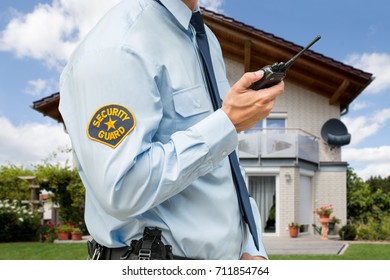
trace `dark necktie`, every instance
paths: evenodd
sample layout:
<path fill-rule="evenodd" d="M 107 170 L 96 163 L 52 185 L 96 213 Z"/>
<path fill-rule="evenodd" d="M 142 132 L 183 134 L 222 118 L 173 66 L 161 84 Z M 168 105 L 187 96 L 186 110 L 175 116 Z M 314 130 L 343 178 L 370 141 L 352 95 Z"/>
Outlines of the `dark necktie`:
<path fill-rule="evenodd" d="M 202 16 L 200 12 L 194 12 L 190 22 L 196 32 L 196 38 L 199 51 L 201 55 L 207 85 L 212 102 L 214 110 L 221 108 L 221 101 L 215 77 L 208 43 Z M 254 241 L 256 248 L 259 249 L 259 244 L 257 231 L 249 199 L 249 197 L 245 182 L 242 176 L 237 156 L 234 150 L 229 156 L 233 179 L 235 185 L 240 208 L 245 221 L 248 225 Z"/>

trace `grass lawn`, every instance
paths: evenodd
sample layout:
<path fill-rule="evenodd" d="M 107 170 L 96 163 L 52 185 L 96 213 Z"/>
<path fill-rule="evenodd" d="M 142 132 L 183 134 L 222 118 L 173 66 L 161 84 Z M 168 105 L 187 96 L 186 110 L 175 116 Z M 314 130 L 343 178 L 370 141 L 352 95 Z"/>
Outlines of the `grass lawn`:
<path fill-rule="evenodd" d="M 29 243 L 0 243 L 0 260 L 87 260 L 87 247 L 86 243 L 64 243 L 60 244 L 52 243 L 42 243 L 33 242 Z M 390 260 L 390 244 L 351 244 L 343 255 L 270 255 L 270 260 Z"/>
<path fill-rule="evenodd" d="M 0 260 L 87 260 L 87 247 L 86 243 L 61 243 L 63 244 L 50 243 L 28 242 L 24 243 L 0 243 Z"/>
<path fill-rule="evenodd" d="M 270 258 L 272 260 L 390 260 L 390 244 L 350 244 L 344 254 L 340 255 L 271 255 Z"/>

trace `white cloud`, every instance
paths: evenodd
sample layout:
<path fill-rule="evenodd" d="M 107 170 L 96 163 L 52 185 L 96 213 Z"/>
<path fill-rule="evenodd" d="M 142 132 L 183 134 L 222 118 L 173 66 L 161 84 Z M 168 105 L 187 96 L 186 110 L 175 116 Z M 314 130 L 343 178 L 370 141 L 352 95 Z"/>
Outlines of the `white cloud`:
<path fill-rule="evenodd" d="M 343 148 L 343 159 L 353 164 L 354 162 L 358 165 L 364 165 L 364 167 L 360 169 L 356 169 L 355 171 L 359 176 L 365 180 L 372 176 L 379 176 L 386 177 L 390 176 L 390 146 L 380 146 L 382 147 L 366 148 L 359 149 L 357 148 Z"/>
<path fill-rule="evenodd" d="M 200 6 L 205 7 L 205 8 L 216 12 L 221 13 L 223 12 L 222 6 L 224 1 L 222 0 L 200 0 L 199 3 Z"/>
<path fill-rule="evenodd" d="M 384 91 L 390 89 L 390 54 L 386 53 L 364 53 L 362 54 L 353 54 L 346 58 L 345 63 L 349 64 L 357 68 L 362 69 L 373 74 L 375 76 L 375 80 L 370 84 L 366 90 L 368 92 L 375 93 L 379 93 Z"/>
<path fill-rule="evenodd" d="M 390 108 L 384 109 L 376 112 L 371 115 L 367 116 L 360 116 L 356 118 L 344 117 L 343 121 L 348 128 L 349 131 L 352 135 L 351 142 L 350 146 L 355 146 L 360 143 L 368 137 L 372 136 L 378 133 L 381 128 L 390 120 Z"/>
<path fill-rule="evenodd" d="M 47 160 L 59 149 L 69 148 L 71 146 L 69 137 L 65 132 L 63 126 L 59 124 L 55 125 L 36 123 L 29 123 L 18 126 L 14 126 L 9 120 L 4 117 L 0 117 L 0 127 L 2 128 L 0 131 L 0 165 L 5 165 L 9 163 L 20 165 L 33 164 Z M 68 152 L 64 154 L 59 154 L 55 161 L 56 162 L 65 163 L 66 159 L 71 163 L 71 156 Z"/>
<path fill-rule="evenodd" d="M 31 13 L 25 14 L 21 14 L 15 13 L 14 17 L 0 34 L 0 51 L 9 51 L 13 52 L 19 57 L 27 57 L 39 60 L 44 61 L 48 67 L 61 68 L 63 63 L 69 56 L 82 37 L 95 25 L 100 17 L 110 8 L 119 2 L 119 0 L 53 0 L 52 4 L 38 4 Z"/>
<path fill-rule="evenodd" d="M 34 80 L 28 81 L 28 86 L 25 90 L 26 93 L 33 96 L 39 96 L 41 91 L 46 87 L 46 81 L 42 79 L 37 79 L 39 80 Z"/>
<path fill-rule="evenodd" d="M 351 110 L 356 111 L 357 111 L 371 107 L 374 104 L 369 103 L 365 101 L 357 101 L 352 103 Z"/>
<path fill-rule="evenodd" d="M 355 118 L 344 117 L 343 120 L 352 136 L 351 143 L 348 147 L 343 148 L 343 159 L 351 164 L 358 176 L 365 180 L 372 176 L 379 176 L 386 177 L 390 176 L 390 146 L 369 147 L 363 148 L 358 148 L 357 145 L 365 140 L 369 137 L 377 135 L 382 135 L 381 130 L 389 123 L 390 117 L 390 108 L 384 109 L 374 112 L 370 115 L 362 116 Z"/>
<path fill-rule="evenodd" d="M 13 52 L 19 57 L 27 57 L 42 61 L 50 68 L 62 69 L 64 63 L 69 57 L 74 48 L 87 33 L 109 9 L 121 0 L 53 0 L 51 4 L 38 4 L 31 13 L 23 14 L 14 12 L 12 19 L 6 27 L 0 34 L 0 51 L 8 51 Z M 208 9 L 218 12 L 222 12 L 223 0 L 201 0 L 200 5 Z"/>
<path fill-rule="evenodd" d="M 28 81 L 28 84 L 24 91 L 26 94 L 37 97 L 38 96 L 43 96 L 52 94 L 54 92 L 58 91 L 58 81 L 53 79 L 48 80 L 38 79 L 36 80 L 32 80 Z"/>

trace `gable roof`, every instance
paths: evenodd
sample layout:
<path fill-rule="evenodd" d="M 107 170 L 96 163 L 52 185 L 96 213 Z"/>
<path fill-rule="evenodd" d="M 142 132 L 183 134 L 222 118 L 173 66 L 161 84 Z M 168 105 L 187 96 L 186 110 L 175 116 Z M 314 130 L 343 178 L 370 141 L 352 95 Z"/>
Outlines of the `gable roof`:
<path fill-rule="evenodd" d="M 235 20 L 232 18 L 202 8 L 202 12 L 206 23 L 214 33 L 220 42 L 224 57 L 240 62 L 244 64 L 245 71 L 255 71 L 265 66 L 276 62 L 287 61 L 301 50 L 302 46 L 297 45 L 274 35 Z M 340 105 L 340 110 L 347 109 L 349 105 L 374 79 L 372 74 L 352 67 L 308 49 L 294 64 L 288 71 L 286 78 L 287 81 L 298 84 L 303 87 L 328 98 L 331 105 Z M 64 122 L 58 110 L 59 100 L 59 92 L 44 98 L 33 102 L 32 108 L 60 122 Z"/>
<path fill-rule="evenodd" d="M 245 67 L 245 71 L 254 71 L 276 62 L 287 61 L 301 50 L 303 47 L 261 30 L 220 14 L 207 10 L 202 10 L 208 25 L 216 35 L 221 45 L 224 56 L 243 63 Z M 286 80 L 298 84 L 328 98 L 331 105 L 340 104 L 341 110 L 345 109 L 373 80 L 373 75 L 340 62 L 313 51 L 309 49 L 300 57 L 288 71 Z"/>

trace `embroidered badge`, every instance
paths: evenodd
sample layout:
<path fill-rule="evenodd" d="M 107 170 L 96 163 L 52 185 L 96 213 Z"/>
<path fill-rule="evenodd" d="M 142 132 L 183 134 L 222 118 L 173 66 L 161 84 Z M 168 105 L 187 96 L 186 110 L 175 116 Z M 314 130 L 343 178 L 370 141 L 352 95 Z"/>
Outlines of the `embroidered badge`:
<path fill-rule="evenodd" d="M 124 106 L 116 104 L 108 104 L 98 109 L 91 118 L 88 125 L 87 132 L 88 137 L 93 140 L 108 146 L 115 149 L 126 137 L 135 127 L 136 123 L 136 120 L 132 112 Z"/>

